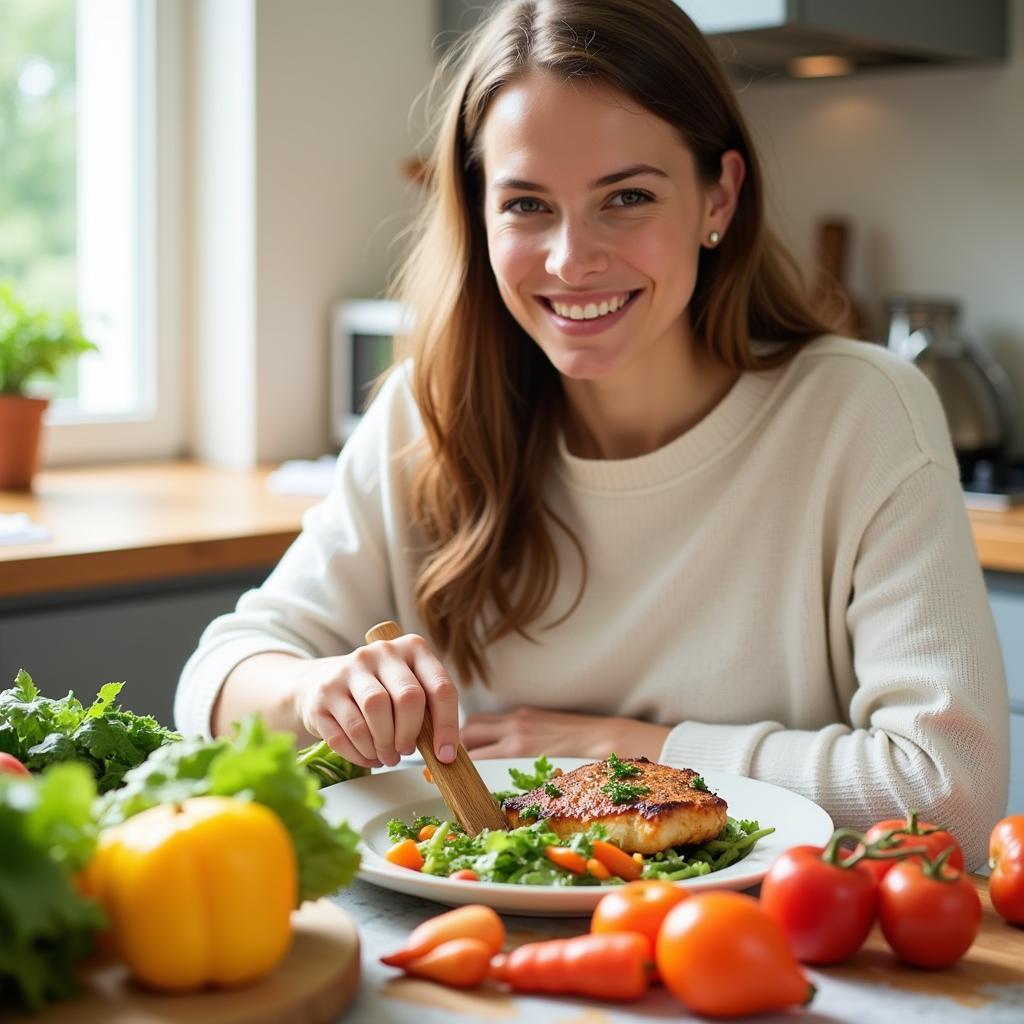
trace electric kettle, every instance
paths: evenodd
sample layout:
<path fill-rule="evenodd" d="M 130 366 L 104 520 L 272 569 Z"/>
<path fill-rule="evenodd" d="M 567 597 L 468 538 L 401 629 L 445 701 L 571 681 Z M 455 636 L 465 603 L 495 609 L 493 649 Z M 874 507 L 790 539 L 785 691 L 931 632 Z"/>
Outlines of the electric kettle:
<path fill-rule="evenodd" d="M 886 304 L 889 321 L 887 347 L 919 366 L 936 388 L 945 412 L 963 481 L 971 481 L 982 467 L 999 482 L 1007 476 L 1014 426 L 1014 397 L 1011 383 L 1004 369 L 985 349 L 962 336 L 958 328 L 959 304 L 949 300 L 916 298 L 902 295 L 889 297 Z"/>

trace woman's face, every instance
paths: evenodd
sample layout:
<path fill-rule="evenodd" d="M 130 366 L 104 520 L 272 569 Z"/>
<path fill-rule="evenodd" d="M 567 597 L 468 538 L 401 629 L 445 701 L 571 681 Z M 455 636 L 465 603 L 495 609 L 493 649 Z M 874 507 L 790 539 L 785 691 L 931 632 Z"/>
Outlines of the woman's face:
<path fill-rule="evenodd" d="M 485 187 L 485 222 L 491 266 L 506 307 L 562 374 L 575 380 L 607 380 L 635 360 L 656 356 L 660 348 L 691 343 L 686 310 L 695 286 L 700 246 L 714 228 L 724 235 L 720 198 L 699 183 L 693 157 L 673 127 L 620 93 L 588 82 L 566 83 L 552 75 L 536 71 L 507 85 L 496 95 L 485 118 L 481 138 Z"/>

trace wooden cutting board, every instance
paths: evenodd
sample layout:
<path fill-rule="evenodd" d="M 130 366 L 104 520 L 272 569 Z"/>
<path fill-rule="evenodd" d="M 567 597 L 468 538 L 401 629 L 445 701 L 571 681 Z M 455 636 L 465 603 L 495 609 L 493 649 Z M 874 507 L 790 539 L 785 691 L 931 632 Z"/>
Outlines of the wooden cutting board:
<path fill-rule="evenodd" d="M 294 936 L 290 950 L 280 966 L 259 981 L 235 990 L 212 990 L 182 995 L 158 995 L 133 984 L 124 965 L 113 963 L 89 968 L 84 974 L 82 996 L 56 1004 L 40 1015 L 14 1017 L 19 1024 L 174 1024 L 288 1024 L 326 1024 L 338 1018 L 357 991 L 360 972 L 359 941 L 354 921 L 339 907 L 326 899 L 302 905 L 293 915 Z"/>

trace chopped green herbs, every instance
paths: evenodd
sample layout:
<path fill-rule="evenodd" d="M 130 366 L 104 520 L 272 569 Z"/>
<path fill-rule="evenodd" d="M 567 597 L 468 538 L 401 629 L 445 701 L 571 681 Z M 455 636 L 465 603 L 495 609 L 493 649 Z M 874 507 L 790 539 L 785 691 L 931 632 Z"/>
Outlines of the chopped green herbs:
<path fill-rule="evenodd" d="M 651 792 L 650 787 L 622 782 L 614 779 L 601 787 L 602 792 L 606 793 L 614 804 L 619 805 L 632 802 Z"/>
<path fill-rule="evenodd" d="M 702 776 L 698 775 L 691 780 L 690 787 L 696 790 L 706 792 L 710 792 Z"/>
<path fill-rule="evenodd" d="M 541 807 L 536 804 L 532 804 L 523 809 L 520 813 L 520 818 L 523 820 L 535 820 L 541 816 Z"/>
<path fill-rule="evenodd" d="M 638 766 L 629 764 L 618 757 L 615 753 L 611 753 L 606 762 L 612 779 L 621 779 L 635 776 L 641 773 L 641 769 Z"/>
<path fill-rule="evenodd" d="M 544 790 L 547 795 L 554 798 L 560 797 L 564 794 L 557 786 L 552 783 L 545 783 Z"/>
<path fill-rule="evenodd" d="M 534 771 L 532 775 L 513 768 L 508 769 L 513 784 L 521 790 L 526 791 L 538 788 L 546 783 L 553 777 L 555 769 L 547 757 L 541 757 L 534 761 Z"/>

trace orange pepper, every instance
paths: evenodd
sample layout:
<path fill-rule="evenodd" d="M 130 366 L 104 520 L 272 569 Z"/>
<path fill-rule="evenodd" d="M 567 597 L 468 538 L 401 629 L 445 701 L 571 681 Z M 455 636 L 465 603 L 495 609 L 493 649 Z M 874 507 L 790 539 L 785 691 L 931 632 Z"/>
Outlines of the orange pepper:
<path fill-rule="evenodd" d="M 418 871 L 422 869 L 424 863 L 424 859 L 417 846 L 415 841 L 410 838 L 406 838 L 393 845 L 385 854 L 385 859 L 390 863 L 403 867 Z"/>
<path fill-rule="evenodd" d="M 549 846 L 545 848 L 545 856 L 557 866 L 576 874 L 584 874 L 587 869 L 587 862 L 581 855 L 567 847 L 555 846 Z"/>
<path fill-rule="evenodd" d="M 635 859 L 620 848 L 613 844 L 602 840 L 594 840 L 592 845 L 594 857 L 607 867 L 610 872 L 627 881 L 637 880 L 642 872 L 642 864 L 637 863 Z"/>
<path fill-rule="evenodd" d="M 587 871 L 593 876 L 603 881 L 611 877 L 611 873 L 603 863 L 595 858 L 591 858 L 586 861 Z"/>

